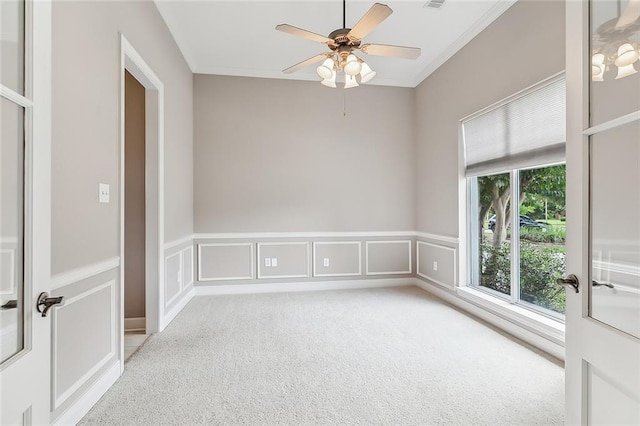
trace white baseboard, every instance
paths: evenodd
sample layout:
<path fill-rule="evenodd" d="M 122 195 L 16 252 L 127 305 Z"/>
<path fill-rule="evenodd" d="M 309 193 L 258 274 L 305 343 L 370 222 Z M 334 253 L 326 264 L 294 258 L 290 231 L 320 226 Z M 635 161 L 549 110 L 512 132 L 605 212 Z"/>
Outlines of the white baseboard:
<path fill-rule="evenodd" d="M 392 279 L 376 279 L 354 280 L 318 281 L 276 283 L 245 284 L 231 285 L 223 285 L 195 286 L 195 296 L 212 295 L 249 294 L 265 293 L 296 292 L 349 289 L 376 288 L 406 286 L 414 285 L 416 279 L 410 278 L 394 278 Z"/>
<path fill-rule="evenodd" d="M 182 294 L 173 308 L 166 312 L 163 318 L 161 318 L 159 332 L 163 331 L 171 322 L 182 310 L 187 304 L 194 296 L 194 288 L 190 287 Z"/>
<path fill-rule="evenodd" d="M 137 317 L 139 318 L 125 318 L 124 321 L 124 327 L 125 331 L 144 331 L 146 328 L 146 318 L 142 317 Z"/>
<path fill-rule="evenodd" d="M 565 349 L 564 347 L 499 316 L 485 309 L 468 302 L 438 286 L 428 283 L 416 278 L 414 284 L 435 296 L 473 315 L 531 345 L 563 361 L 565 360 Z"/>
<path fill-rule="evenodd" d="M 107 391 L 117 380 L 121 376 L 120 362 L 116 360 L 102 376 L 60 416 L 52 422 L 55 425 L 68 425 L 72 426 L 77 424 L 89 411 L 94 405 Z"/>

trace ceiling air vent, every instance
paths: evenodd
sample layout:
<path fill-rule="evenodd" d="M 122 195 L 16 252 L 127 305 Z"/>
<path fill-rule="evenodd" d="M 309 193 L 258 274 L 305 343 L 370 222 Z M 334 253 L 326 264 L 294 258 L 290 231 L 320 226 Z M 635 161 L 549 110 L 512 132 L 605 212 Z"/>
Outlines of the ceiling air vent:
<path fill-rule="evenodd" d="M 439 8 L 444 4 L 445 0 L 430 0 L 422 7 L 429 8 Z"/>

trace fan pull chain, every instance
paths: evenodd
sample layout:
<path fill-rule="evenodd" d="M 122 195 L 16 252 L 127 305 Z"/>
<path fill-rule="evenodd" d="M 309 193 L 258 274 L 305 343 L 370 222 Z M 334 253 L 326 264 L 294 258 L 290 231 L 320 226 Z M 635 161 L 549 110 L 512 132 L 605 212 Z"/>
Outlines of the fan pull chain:
<path fill-rule="evenodd" d="M 345 89 L 343 92 L 343 116 L 346 117 L 347 115 L 347 94 Z"/>

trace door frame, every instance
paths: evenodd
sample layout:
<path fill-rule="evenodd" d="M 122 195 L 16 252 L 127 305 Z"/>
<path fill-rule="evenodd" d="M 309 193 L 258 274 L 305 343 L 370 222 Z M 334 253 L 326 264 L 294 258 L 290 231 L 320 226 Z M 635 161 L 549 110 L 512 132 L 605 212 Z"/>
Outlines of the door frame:
<path fill-rule="evenodd" d="M 125 279 L 124 274 L 125 254 L 124 250 L 125 196 L 125 70 L 134 76 L 145 89 L 145 297 L 146 334 L 161 332 L 161 320 L 163 313 L 164 295 L 161 289 L 164 278 L 164 156 L 164 85 L 151 68 L 123 34 L 121 34 L 120 101 L 120 217 L 119 225 L 120 243 L 120 336 L 124 336 L 124 291 Z M 124 370 L 124 339 L 120 339 L 121 370 Z"/>

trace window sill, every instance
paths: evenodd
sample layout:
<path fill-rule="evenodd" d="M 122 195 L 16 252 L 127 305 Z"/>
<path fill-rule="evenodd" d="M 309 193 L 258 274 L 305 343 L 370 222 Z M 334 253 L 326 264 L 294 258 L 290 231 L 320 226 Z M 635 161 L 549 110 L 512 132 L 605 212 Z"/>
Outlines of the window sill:
<path fill-rule="evenodd" d="M 564 347 L 565 337 L 565 324 L 561 322 L 527 309 L 469 287 L 458 287 L 456 291 L 459 297 L 507 320 L 555 343 Z"/>

